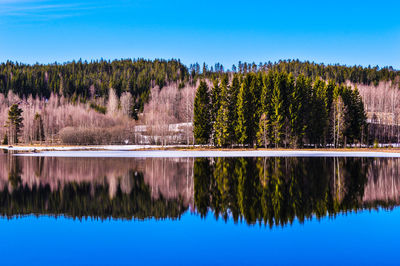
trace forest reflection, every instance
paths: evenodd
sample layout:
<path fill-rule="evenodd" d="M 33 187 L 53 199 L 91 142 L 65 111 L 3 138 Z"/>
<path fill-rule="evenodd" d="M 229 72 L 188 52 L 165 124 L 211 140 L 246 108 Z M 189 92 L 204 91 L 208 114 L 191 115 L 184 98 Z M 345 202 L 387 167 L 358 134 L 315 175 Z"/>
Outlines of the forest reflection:
<path fill-rule="evenodd" d="M 244 221 L 249 224 L 258 223 L 271 226 L 290 224 L 297 218 L 300 223 L 312 218 L 333 217 L 340 213 L 355 212 L 365 209 L 375 209 L 379 208 L 390 209 L 398 205 L 400 192 L 399 159 L 393 158 L 339 158 L 271 157 L 269 158 L 220 158 L 212 159 L 200 158 L 195 160 L 194 169 L 194 198 L 197 211 L 204 217 L 211 210 L 216 218 L 221 217 L 225 220 L 232 217 L 235 222 Z"/>
<path fill-rule="evenodd" d="M 148 159 L 110 158 L 66 158 L 44 157 L 23 157 L 8 155 L 0 155 L 0 215 L 10 218 L 29 214 L 40 215 L 65 216 L 80 219 L 91 217 L 97 219 L 137 219 L 141 220 L 150 218 L 161 219 L 178 219 L 187 210 L 192 199 L 193 190 L 193 159 L 186 158 L 180 159 L 160 159 L 156 160 Z"/>
<path fill-rule="evenodd" d="M 184 213 L 190 211 L 203 217 L 212 214 L 218 219 L 264 225 L 272 227 L 290 224 L 296 219 L 301 223 L 312 218 L 333 217 L 340 213 L 355 212 L 365 209 L 391 209 L 399 204 L 400 184 L 399 172 L 400 162 L 398 158 L 343 158 L 271 157 L 249 158 L 88 158 L 22 157 L 3 154 L 0 158 L 0 215 L 9 218 L 33 214 L 57 216 L 61 215 L 78 219 L 90 218 L 101 219 L 180 219 Z"/>

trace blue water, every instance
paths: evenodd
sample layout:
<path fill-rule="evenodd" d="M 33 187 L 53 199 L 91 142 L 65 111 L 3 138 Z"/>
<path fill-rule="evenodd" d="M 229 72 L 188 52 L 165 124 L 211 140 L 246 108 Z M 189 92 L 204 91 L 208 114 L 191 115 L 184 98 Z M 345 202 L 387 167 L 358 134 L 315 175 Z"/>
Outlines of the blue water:
<path fill-rule="evenodd" d="M 233 220 L 217 220 L 210 214 L 204 219 L 187 211 L 179 220 L 159 220 L 133 221 L 111 220 L 102 221 L 89 219 L 80 221 L 62 217 L 57 218 L 44 216 L 38 218 L 34 216 L 0 220 L 0 237 L 1 265 L 214 265 L 361 265 L 395 265 L 400 263 L 400 254 L 398 250 L 400 239 L 400 210 L 398 207 L 390 211 L 362 211 L 357 213 L 341 214 L 334 218 L 313 219 L 300 225 L 296 220 L 292 225 L 271 228 L 243 223 L 234 224 Z"/>

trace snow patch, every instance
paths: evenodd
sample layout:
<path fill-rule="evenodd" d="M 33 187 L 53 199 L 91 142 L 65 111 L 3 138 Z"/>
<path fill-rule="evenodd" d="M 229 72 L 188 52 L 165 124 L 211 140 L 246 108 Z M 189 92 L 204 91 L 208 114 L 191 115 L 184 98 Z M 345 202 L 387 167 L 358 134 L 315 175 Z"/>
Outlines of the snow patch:
<path fill-rule="evenodd" d="M 116 150 L 80 151 L 63 150 L 55 151 L 45 151 L 38 153 L 15 154 L 18 156 L 28 156 L 51 157 L 96 157 L 103 158 L 101 157 L 124 158 L 158 158 L 167 157 L 171 158 L 190 157 L 400 157 L 400 153 L 378 152 L 363 152 L 359 151 L 351 152 L 327 151 L 261 151 L 263 150 L 255 151 L 199 151 L 161 150 L 134 150 L 136 151 L 119 150 L 115 148 Z"/>

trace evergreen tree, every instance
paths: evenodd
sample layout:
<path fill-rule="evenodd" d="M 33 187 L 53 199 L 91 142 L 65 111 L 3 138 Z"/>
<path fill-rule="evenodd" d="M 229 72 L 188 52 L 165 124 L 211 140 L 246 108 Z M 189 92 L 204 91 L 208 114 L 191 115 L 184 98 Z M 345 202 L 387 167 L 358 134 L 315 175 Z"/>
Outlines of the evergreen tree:
<path fill-rule="evenodd" d="M 285 112 L 284 101 L 282 93 L 282 84 L 286 82 L 282 80 L 287 78 L 283 75 L 277 74 L 275 78 L 274 87 L 272 94 L 272 103 L 271 101 L 272 108 L 271 123 L 273 135 L 273 139 L 276 147 L 277 147 L 281 144 L 284 127 L 285 117 Z"/>
<path fill-rule="evenodd" d="M 254 116 L 253 120 L 254 122 L 254 128 L 257 129 L 258 127 L 258 123 L 260 119 L 262 111 L 262 103 L 261 99 L 263 88 L 263 74 L 259 71 L 258 74 L 254 76 L 252 81 L 250 90 L 251 90 L 253 101 L 252 106 L 253 104 L 254 112 L 253 111 Z M 255 130 L 256 134 L 257 130 Z"/>
<path fill-rule="evenodd" d="M 238 97 L 241 85 L 239 84 L 241 83 L 239 74 L 234 74 L 230 88 L 230 98 L 229 111 L 231 122 L 231 137 L 232 143 L 237 143 L 238 137 L 236 134 L 236 130 L 238 118 L 237 105 Z"/>
<path fill-rule="evenodd" d="M 215 125 L 218 113 L 220 107 L 221 97 L 221 87 L 219 83 L 219 79 L 215 78 L 213 82 L 213 86 L 211 89 L 211 105 L 210 109 L 211 115 L 211 131 L 212 129 L 211 135 L 212 139 L 211 140 L 214 145 L 216 144 L 216 134 L 214 125 Z"/>
<path fill-rule="evenodd" d="M 326 88 L 326 102 L 327 100 L 326 108 L 328 117 L 330 117 L 333 111 L 332 108 L 333 103 L 334 99 L 334 92 L 336 85 L 334 81 L 332 80 L 330 80 L 327 85 Z M 325 138 L 328 143 L 331 143 L 332 141 L 332 137 L 330 133 L 333 129 L 332 128 L 333 124 L 331 122 L 331 118 L 327 123 L 327 127 L 326 134 Z"/>
<path fill-rule="evenodd" d="M 203 81 L 201 81 L 196 93 L 194 103 L 194 119 L 193 126 L 195 142 L 198 144 L 208 144 L 210 139 L 211 131 L 210 107 L 210 98 L 207 84 Z"/>
<path fill-rule="evenodd" d="M 310 138 L 312 142 L 316 147 L 324 143 L 324 138 L 327 126 L 327 121 L 328 117 L 326 103 L 327 105 L 326 90 L 326 85 L 324 81 L 318 78 L 314 83 L 312 91 L 312 103 L 311 101 L 312 107 L 311 121 L 310 132 Z"/>
<path fill-rule="evenodd" d="M 34 140 L 37 141 L 44 141 L 45 138 L 44 131 L 43 123 L 41 115 L 38 113 L 36 113 L 34 119 Z"/>
<path fill-rule="evenodd" d="M 220 105 L 221 97 L 221 88 L 219 84 L 219 79 L 215 79 L 213 82 L 213 86 L 211 90 L 211 120 L 213 124 L 216 120 L 216 119 Z"/>
<path fill-rule="evenodd" d="M 271 124 L 271 117 L 273 113 L 272 105 L 271 100 L 272 96 L 272 92 L 274 88 L 274 75 L 271 70 L 268 74 L 263 76 L 263 80 L 261 98 L 260 103 L 261 101 L 261 114 L 259 124 L 259 128 L 257 133 L 258 143 L 266 147 L 271 142 L 272 138 L 271 133 L 272 135 Z"/>
<path fill-rule="evenodd" d="M 366 120 L 366 116 L 363 105 L 362 100 L 357 88 L 353 90 L 349 87 L 345 87 L 342 92 L 343 96 L 343 100 L 347 111 L 345 117 L 347 128 L 346 126 L 345 135 L 346 139 L 345 140 L 346 144 L 348 142 L 352 143 L 361 141 L 363 131 L 365 128 Z"/>
<path fill-rule="evenodd" d="M 2 143 L 4 145 L 8 145 L 8 137 L 7 133 L 5 133 Z"/>
<path fill-rule="evenodd" d="M 339 86 L 335 86 L 335 88 L 333 94 L 333 99 L 331 111 L 331 125 L 332 123 L 331 129 L 332 143 L 335 148 L 340 146 L 343 142 L 344 132 L 347 126 L 346 125 L 345 114 L 347 113 L 344 104 L 341 94 L 342 94 L 342 88 Z"/>
<path fill-rule="evenodd" d="M 305 76 L 301 74 L 297 77 L 296 83 L 290 96 L 289 116 L 290 122 L 290 130 L 291 128 L 290 136 L 290 140 L 291 146 L 295 148 L 302 144 L 302 139 L 305 133 L 306 128 L 305 119 L 305 108 L 304 104 L 305 92 L 307 88 Z"/>
<path fill-rule="evenodd" d="M 231 143 L 232 132 L 231 131 L 231 126 L 232 122 L 230 112 L 230 96 L 228 84 L 228 78 L 226 77 L 222 79 L 221 85 L 220 106 L 217 115 L 216 120 L 214 124 L 215 142 L 214 142 L 217 146 L 224 147 Z"/>
<path fill-rule="evenodd" d="M 357 133 L 356 138 L 360 140 L 360 145 L 362 145 L 366 136 L 365 132 L 367 132 L 367 125 L 368 127 L 366 120 L 367 120 L 367 116 L 364 108 L 364 104 L 357 88 L 357 86 L 354 91 L 355 104 L 357 112 L 357 117 L 356 119 L 357 123 L 356 128 L 358 129 Z"/>
<path fill-rule="evenodd" d="M 18 137 L 20 133 L 23 126 L 23 119 L 22 115 L 21 115 L 23 111 L 18 106 L 18 104 L 13 104 L 10 108 L 8 114 L 8 119 L 6 123 L 6 127 L 8 127 L 9 131 L 10 138 L 13 144 L 14 143 L 18 143 Z"/>
<path fill-rule="evenodd" d="M 254 74 L 250 73 L 244 77 L 239 93 L 237 103 L 237 108 L 238 120 L 236 128 L 236 134 L 238 137 L 238 142 L 241 144 L 252 145 L 255 139 L 254 116 L 254 110 L 252 105 L 253 101 L 252 94 L 250 89 Z"/>

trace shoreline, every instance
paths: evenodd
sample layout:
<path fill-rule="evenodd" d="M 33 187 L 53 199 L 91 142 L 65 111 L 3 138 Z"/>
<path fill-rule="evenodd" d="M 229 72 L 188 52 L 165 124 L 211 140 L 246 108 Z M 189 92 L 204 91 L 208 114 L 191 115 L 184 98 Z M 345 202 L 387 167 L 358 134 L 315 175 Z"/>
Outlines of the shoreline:
<path fill-rule="evenodd" d="M 194 151 L 221 152 L 219 151 L 228 152 L 238 152 L 236 151 L 245 152 L 261 151 L 278 152 L 301 152 L 305 151 L 310 152 L 381 152 L 400 153 L 400 147 L 392 148 L 385 147 L 379 148 L 362 148 L 358 147 L 352 148 L 220 148 L 207 146 L 179 145 L 170 145 L 166 146 L 158 145 L 10 145 L 0 145 L 0 149 L 12 151 L 32 152 L 34 151 L 38 152 L 49 151 Z"/>
<path fill-rule="evenodd" d="M 178 158 L 190 157 L 194 158 L 209 157 L 396 157 L 400 158 L 400 149 L 388 148 L 371 149 L 363 148 L 331 149 L 228 149 L 189 147 L 176 146 L 172 147 L 150 146 L 152 145 L 134 146 L 130 145 L 122 146 L 116 145 L 114 146 L 22 146 L 18 146 L 10 148 L 2 146 L 0 148 L 8 151 L 12 151 L 15 156 L 43 157 L 92 157 L 105 158 L 109 157 L 120 158 Z"/>

